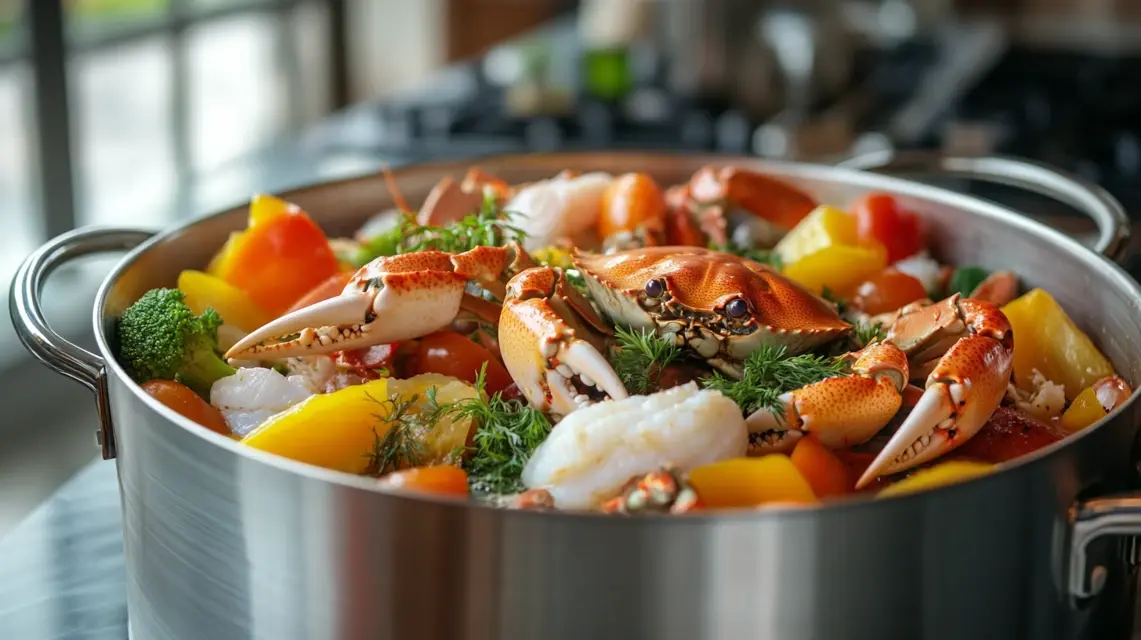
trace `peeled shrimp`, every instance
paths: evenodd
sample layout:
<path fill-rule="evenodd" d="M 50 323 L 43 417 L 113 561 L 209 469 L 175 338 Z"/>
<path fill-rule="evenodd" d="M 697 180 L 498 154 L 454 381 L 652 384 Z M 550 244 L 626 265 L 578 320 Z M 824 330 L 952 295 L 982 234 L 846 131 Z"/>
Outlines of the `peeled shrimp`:
<path fill-rule="evenodd" d="M 547 247 L 562 239 L 570 239 L 594 228 L 601 213 L 602 198 L 606 189 L 614 179 L 612 175 L 601 172 L 592 172 L 569 178 L 561 176 L 529 184 L 521 188 L 503 207 L 505 211 L 517 214 L 514 224 L 527 234 L 523 242 L 525 250 L 534 251 Z"/>
<path fill-rule="evenodd" d="M 737 404 L 719 392 L 699 389 L 694 382 L 646 396 L 637 396 L 595 404 L 574 411 L 556 425 L 549 436 L 535 451 L 523 470 L 522 481 L 526 487 L 547 489 L 560 509 L 590 509 L 616 495 L 630 478 L 671 464 L 684 472 L 696 466 L 746 455 L 748 434 L 744 419 Z"/>
<path fill-rule="evenodd" d="M 213 384 L 210 394 L 210 403 L 221 411 L 228 426 L 235 435 L 244 436 L 270 417 L 304 400 L 314 394 L 299 380 L 287 378 L 276 370 L 265 368 L 241 368 L 235 374 L 220 379 Z"/>

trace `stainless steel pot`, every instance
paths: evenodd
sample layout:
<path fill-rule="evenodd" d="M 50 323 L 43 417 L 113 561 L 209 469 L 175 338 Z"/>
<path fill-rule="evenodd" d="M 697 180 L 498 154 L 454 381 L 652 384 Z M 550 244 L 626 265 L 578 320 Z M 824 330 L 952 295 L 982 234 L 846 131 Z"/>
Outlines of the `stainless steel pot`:
<path fill-rule="evenodd" d="M 1123 493 L 1138 485 L 1135 446 L 1141 407 L 1135 397 L 1099 424 L 989 477 L 920 495 L 878 501 L 852 500 L 823 508 L 678 518 L 625 518 L 496 510 L 471 504 L 396 495 L 376 490 L 374 481 L 313 468 L 251 450 L 190 423 L 145 395 L 112 357 L 112 319 L 148 288 L 173 285 L 180 269 L 202 267 L 230 233 L 245 226 L 244 206 L 157 234 L 129 229 L 81 229 L 56 238 L 28 258 L 15 277 L 11 314 L 26 347 L 45 364 L 96 392 L 104 456 L 116 460 L 122 503 L 131 629 L 138 640 L 269 638 L 511 638 L 544 639 L 620 638 L 939 639 L 1108 637 L 1128 625 L 1134 572 L 1121 537 L 1141 533 L 1141 494 Z M 1141 288 L 1114 263 L 1061 234 L 994 204 L 893 177 L 842 167 L 766 162 L 743 158 L 581 153 L 487 158 L 478 166 L 512 181 L 538 179 L 565 169 L 648 172 L 666 183 L 680 182 L 708 161 L 756 165 L 842 207 L 872 188 L 892 192 L 927 219 L 936 253 L 955 262 L 1016 269 L 1030 286 L 1047 286 L 1136 388 L 1141 381 Z M 1099 223 L 1098 252 L 1118 258 L 1129 230 L 1121 207 L 1098 187 L 1040 166 L 1008 159 L 911 157 L 886 163 L 910 169 L 938 169 L 1027 186 L 1077 205 Z M 78 255 L 130 249 L 99 291 L 93 316 L 99 355 L 67 343 L 47 327 L 38 305 L 42 285 L 52 269 Z M 348 233 L 391 201 L 379 175 L 285 193 L 315 216 L 330 233 Z M 406 168 L 396 173 L 406 197 L 421 198 L 443 173 L 461 174 L 468 162 Z"/>

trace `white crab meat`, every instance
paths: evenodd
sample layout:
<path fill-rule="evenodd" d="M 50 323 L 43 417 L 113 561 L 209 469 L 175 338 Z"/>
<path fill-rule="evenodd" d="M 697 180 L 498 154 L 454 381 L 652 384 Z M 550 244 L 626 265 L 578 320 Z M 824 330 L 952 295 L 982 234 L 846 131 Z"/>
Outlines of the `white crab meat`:
<path fill-rule="evenodd" d="M 220 410 L 232 432 L 236 435 L 243 437 L 270 417 L 314 395 L 301 381 L 287 378 L 274 369 L 262 368 L 241 368 L 233 375 L 217 380 L 211 388 L 210 403 Z"/>
<path fill-rule="evenodd" d="M 650 395 L 603 402 L 574 411 L 556 425 L 549 436 L 535 451 L 523 470 L 522 481 L 529 488 L 545 488 L 550 492 L 557 507 L 563 509 L 590 509 L 616 495 L 631 477 L 651 472 L 670 464 L 685 472 L 697 466 L 746 455 L 748 434 L 745 422 L 736 403 L 715 390 L 700 390 L 693 382 Z"/>
<path fill-rule="evenodd" d="M 1032 392 L 1019 389 L 1013 384 L 1008 385 L 1007 394 L 1007 399 L 1013 402 L 1016 408 L 1026 414 L 1043 421 L 1047 421 L 1061 416 L 1065 408 L 1065 399 L 1064 386 L 1049 380 L 1040 372 L 1036 369 L 1032 369 L 1031 374 Z"/>
<path fill-rule="evenodd" d="M 554 244 L 560 239 L 573 238 L 595 226 L 601 212 L 603 194 L 613 180 L 613 176 L 603 172 L 590 172 L 572 178 L 558 177 L 532 183 L 522 188 L 502 208 L 519 216 L 512 222 L 526 234 L 523 244 L 528 251 L 536 251 Z"/>

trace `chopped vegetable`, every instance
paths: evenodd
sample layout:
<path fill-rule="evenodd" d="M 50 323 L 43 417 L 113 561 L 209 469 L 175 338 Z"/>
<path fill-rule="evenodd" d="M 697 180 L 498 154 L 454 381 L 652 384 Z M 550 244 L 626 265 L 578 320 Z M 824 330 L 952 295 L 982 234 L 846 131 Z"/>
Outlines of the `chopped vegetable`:
<path fill-rule="evenodd" d="M 409 367 L 410 371 L 417 374 L 434 373 L 446 375 L 475 384 L 482 368 L 486 367 L 486 392 L 493 394 L 504 390 L 514 382 L 503 364 L 488 350 L 472 339 L 450 330 L 441 330 L 419 339 L 415 354 L 410 358 Z"/>
<path fill-rule="evenodd" d="M 1069 433 L 1079 431 L 1097 422 L 1128 399 L 1132 392 L 1127 383 L 1118 376 L 1112 376 L 1101 380 L 1080 392 L 1061 417 L 1060 427 Z"/>
<path fill-rule="evenodd" d="M 287 311 L 288 313 L 337 296 L 341 294 L 351 278 L 356 274 L 352 271 L 340 271 L 321 282 L 299 298 Z"/>
<path fill-rule="evenodd" d="M 1049 380 L 1063 385 L 1067 400 L 1073 400 L 1081 390 L 1092 385 L 1095 381 L 1114 374 L 1112 366 L 1087 335 L 1079 329 L 1055 300 L 1043 289 L 1034 289 L 1002 308 L 1013 329 L 1014 349 L 1013 365 L 1015 382 L 1021 389 L 1033 389 L 1033 370 L 1037 370 Z"/>
<path fill-rule="evenodd" d="M 692 469 L 688 475 L 689 482 L 706 508 L 729 508 L 754 507 L 774 502 L 814 503 L 818 501 L 810 484 L 787 456 L 780 454 L 771 454 L 757 458 L 735 458 L 713 463 Z"/>
<path fill-rule="evenodd" d="M 817 497 L 824 498 L 844 495 L 851 492 L 854 486 L 854 479 L 849 473 L 847 466 L 812 436 L 801 438 L 797 443 L 790 457 L 792 463 L 801 473 Z"/>
<path fill-rule="evenodd" d="M 616 343 L 610 363 L 630 394 L 646 394 L 659 387 L 661 374 L 665 368 L 681 358 L 681 349 L 671 341 L 657 336 L 653 330 L 635 330 L 620 326 L 616 330 Z"/>
<path fill-rule="evenodd" d="M 786 261 L 783 273 L 790 279 L 817 293 L 827 287 L 842 296 L 848 296 L 860 283 L 886 268 L 886 258 L 882 247 L 835 245 L 820 250 L 804 257 L 793 263 Z"/>
<path fill-rule="evenodd" d="M 788 357 L 784 345 L 763 345 L 750 354 L 744 364 L 744 372 L 741 380 L 733 380 L 719 373 L 704 379 L 702 383 L 705 387 L 719 391 L 737 403 L 746 416 L 763 407 L 781 415 L 779 396 L 784 393 L 842 373 L 844 365 L 836 360 L 811 354 L 804 354 Z"/>
<path fill-rule="evenodd" d="M 458 467 L 447 464 L 412 468 L 393 472 L 380 478 L 379 484 L 384 487 L 426 494 L 465 497 L 470 495 L 467 475 L 465 471 Z"/>
<path fill-rule="evenodd" d="M 251 202 L 249 226 L 245 231 L 235 234 L 211 264 L 207 271 L 244 291 L 263 309 L 275 317 L 281 315 L 305 294 L 339 270 L 338 261 L 321 228 L 300 208 L 272 196 L 256 195 Z"/>
<path fill-rule="evenodd" d="M 175 412 L 200 425 L 210 430 L 223 435 L 232 435 L 220 411 L 205 401 L 196 393 L 188 387 L 175 381 L 155 379 L 145 382 L 141 386 L 145 392 Z"/>
<path fill-rule="evenodd" d="M 995 470 L 993 465 L 975 462 L 961 461 L 948 461 L 939 463 L 929 468 L 923 469 L 894 484 L 890 485 L 879 492 L 876 497 L 884 498 L 905 495 L 952 485 L 989 474 Z"/>
<path fill-rule="evenodd" d="M 737 246 L 733 244 L 725 245 L 718 245 L 714 243 L 710 243 L 708 247 L 713 250 L 729 253 L 763 264 L 767 264 L 779 270 L 782 268 L 783 264 L 780 255 L 774 251 L 754 248 L 745 248 Z"/>
<path fill-rule="evenodd" d="M 957 293 L 964 297 L 970 296 L 987 278 L 989 273 L 980 267 L 974 266 L 968 266 L 955 269 L 951 277 L 948 287 L 947 296 Z"/>
<path fill-rule="evenodd" d="M 851 303 L 853 307 L 869 315 L 876 315 L 897 310 L 910 303 L 926 298 L 928 292 L 921 281 L 894 268 L 889 267 L 860 284 Z"/>
<path fill-rule="evenodd" d="M 881 193 L 869 193 L 857 201 L 852 208 L 856 220 L 857 236 L 862 243 L 877 242 L 886 248 L 888 264 L 914 255 L 922 249 L 924 244 L 922 224 L 917 215 L 900 207 L 897 199 L 889 194 Z"/>
<path fill-rule="evenodd" d="M 473 452 L 466 465 L 473 490 L 483 493 L 503 494 L 516 492 L 524 489 L 519 476 L 533 451 L 546 439 L 551 430 L 551 422 L 545 414 L 517 400 L 505 400 L 499 392 L 485 399 L 481 396 L 460 402 L 452 409 L 455 414 L 471 421 L 476 426 L 472 438 Z M 475 386 L 481 393 L 485 387 L 485 376 L 482 370 Z"/>
<path fill-rule="evenodd" d="M 262 326 L 271 319 L 269 315 L 255 304 L 245 292 L 221 279 L 201 271 L 185 270 L 178 277 L 177 288 L 183 292 L 186 305 L 195 313 L 203 315 L 208 307 L 214 309 L 223 319 L 224 323 L 232 325 L 248 333 Z"/>
<path fill-rule="evenodd" d="M 119 354 L 121 361 L 131 372 L 134 379 L 139 383 L 158 378 L 181 382 L 203 397 L 208 397 L 211 385 L 217 380 L 233 374 L 236 370 L 223 361 L 217 351 L 217 331 L 223 320 L 212 308 L 197 316 L 185 303 L 185 295 L 178 289 L 151 289 L 124 311 L 119 320 L 117 330 Z"/>
<path fill-rule="evenodd" d="M 856 245 L 858 241 L 856 221 L 852 216 L 843 211 L 827 205 L 821 205 L 804 218 L 779 241 L 774 250 L 784 265 L 791 265 L 812 254 L 831 247 Z"/>

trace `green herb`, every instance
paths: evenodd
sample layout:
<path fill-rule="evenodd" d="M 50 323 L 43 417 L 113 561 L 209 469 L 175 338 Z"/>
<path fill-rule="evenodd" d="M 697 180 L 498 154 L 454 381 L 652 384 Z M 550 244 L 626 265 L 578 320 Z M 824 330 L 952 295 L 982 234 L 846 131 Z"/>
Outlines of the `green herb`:
<path fill-rule="evenodd" d="M 570 284 L 583 295 L 589 299 L 590 295 L 584 277 L 578 269 L 565 269 L 563 272 L 568 283 Z"/>
<path fill-rule="evenodd" d="M 970 295 L 989 275 L 987 271 L 977 266 L 967 266 L 955 269 L 949 281 L 947 296 L 958 293 L 965 297 Z"/>
<path fill-rule="evenodd" d="M 416 213 L 402 211 L 400 222 L 388 230 L 369 239 L 361 245 L 353 261 L 356 265 L 362 265 L 377 257 L 431 250 L 458 253 L 471 250 L 478 246 L 501 246 L 513 240 L 522 240 L 527 234 L 510 223 L 515 214 L 500 209 L 493 194 L 487 193 L 479 210 L 447 226 L 420 225 L 416 221 Z"/>
<path fill-rule="evenodd" d="M 883 341 L 886 337 L 886 331 L 881 322 L 871 323 L 858 321 L 854 325 L 850 333 L 850 337 L 857 347 L 861 349 L 874 341 Z"/>
<path fill-rule="evenodd" d="M 624 327 L 616 327 L 616 344 L 610 360 L 614 370 L 622 381 L 630 394 L 646 394 L 656 389 L 663 369 L 682 357 L 682 350 L 670 340 L 658 336 L 650 329 L 635 330 Z"/>
<path fill-rule="evenodd" d="M 419 466 L 425 463 L 429 454 L 425 446 L 425 437 L 435 429 L 440 419 L 452 410 L 452 405 L 440 405 L 437 400 L 437 388 L 431 387 L 425 391 L 426 404 L 418 408 L 419 395 L 415 394 L 403 401 L 398 393 L 380 403 L 388 409 L 382 414 L 376 414 L 377 419 L 389 425 L 383 436 L 377 434 L 367 473 L 378 476 L 400 469 Z"/>
<path fill-rule="evenodd" d="M 702 380 L 703 387 L 719 391 L 736 402 L 746 415 L 762 408 L 771 410 L 778 416 L 783 415 L 779 396 L 784 393 L 842 373 L 844 364 L 832 358 L 810 354 L 804 354 L 786 357 L 786 348 L 782 345 L 763 345 L 752 353 L 744 363 L 744 372 L 741 380 L 734 380 L 717 373 Z"/>
<path fill-rule="evenodd" d="M 520 477 L 524 467 L 533 452 L 549 435 L 552 425 L 545 414 L 517 400 L 505 400 L 499 392 L 483 401 L 486 369 L 485 363 L 477 377 L 476 386 L 480 393 L 478 397 L 459 401 L 449 410 L 456 416 L 470 419 L 477 426 L 473 438 L 473 454 L 466 463 L 470 484 L 474 492 L 501 494 L 515 493 L 523 489 Z"/>
<path fill-rule="evenodd" d="M 732 244 L 724 245 L 720 245 L 711 242 L 708 246 L 709 249 L 733 254 L 743 258 L 770 265 L 778 270 L 783 269 L 783 264 L 778 253 L 773 251 L 761 249 L 740 247 Z"/>
<path fill-rule="evenodd" d="M 836 297 L 833 291 L 826 285 L 822 287 L 821 297 L 835 305 L 837 308 L 837 313 L 842 314 L 846 313 L 847 309 L 846 303 L 842 300 Z"/>

